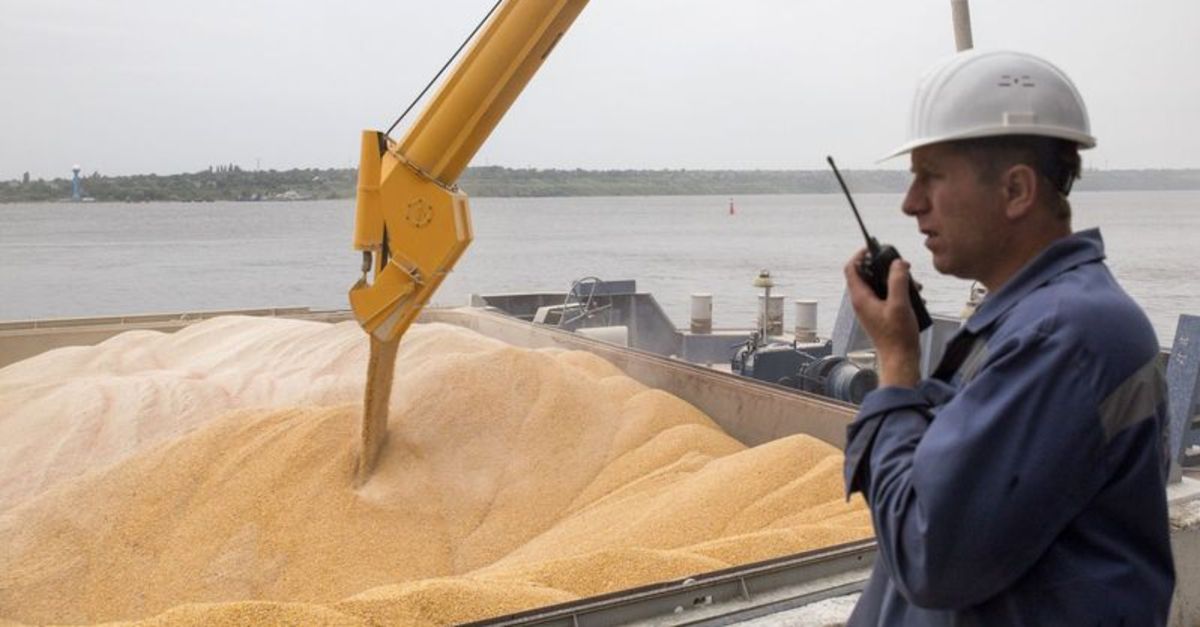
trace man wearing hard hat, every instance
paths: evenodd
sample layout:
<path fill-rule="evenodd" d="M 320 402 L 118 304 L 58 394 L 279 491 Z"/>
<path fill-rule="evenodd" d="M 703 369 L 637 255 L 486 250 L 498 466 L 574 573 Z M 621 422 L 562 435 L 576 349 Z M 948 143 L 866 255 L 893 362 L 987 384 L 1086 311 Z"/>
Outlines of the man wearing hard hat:
<path fill-rule="evenodd" d="M 916 222 L 938 272 L 981 282 L 990 292 L 948 347 L 934 377 L 920 380 L 918 330 L 908 297 L 909 265 L 900 259 L 891 265 L 886 299 L 879 299 L 858 272 L 862 251 L 845 266 L 848 289 L 859 320 L 874 342 L 880 367 L 880 388 L 868 395 L 848 432 L 845 473 L 848 492 L 862 492 L 872 511 L 879 551 L 874 570 L 851 618 L 850 625 L 1160 625 L 1166 623 L 1174 582 L 1165 492 L 1167 470 L 1165 384 L 1157 363 L 1159 343 L 1144 313 L 1119 286 L 1104 263 L 1104 245 L 1098 229 L 1072 233 L 1067 195 L 1080 172 L 1079 150 L 1095 146 L 1082 99 L 1066 74 L 1042 59 L 1015 52 L 965 52 L 935 66 L 920 82 L 913 104 L 909 140 L 893 154 L 910 154 L 913 179 L 901 209 Z"/>

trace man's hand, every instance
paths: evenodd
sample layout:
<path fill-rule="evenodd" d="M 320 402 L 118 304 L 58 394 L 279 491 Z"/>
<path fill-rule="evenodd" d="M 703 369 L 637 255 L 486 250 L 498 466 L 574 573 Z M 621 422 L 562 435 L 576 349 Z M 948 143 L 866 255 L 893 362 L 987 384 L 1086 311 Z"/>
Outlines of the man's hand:
<path fill-rule="evenodd" d="M 880 386 L 914 387 L 920 380 L 919 362 L 920 356 L 919 336 L 916 317 L 912 310 L 908 292 L 909 272 L 909 263 L 901 259 L 894 261 L 889 269 L 888 282 L 888 299 L 880 300 L 871 288 L 859 275 L 857 269 L 867 250 L 861 249 L 853 256 L 844 269 L 851 302 L 860 323 L 871 338 L 876 349 L 880 370 Z"/>

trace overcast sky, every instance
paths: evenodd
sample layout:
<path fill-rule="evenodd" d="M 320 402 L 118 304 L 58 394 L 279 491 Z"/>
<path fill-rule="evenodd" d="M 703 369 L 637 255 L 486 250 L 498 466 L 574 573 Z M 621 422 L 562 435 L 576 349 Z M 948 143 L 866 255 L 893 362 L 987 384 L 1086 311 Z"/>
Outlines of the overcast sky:
<path fill-rule="evenodd" d="M 68 176 L 72 163 L 103 174 L 178 173 L 232 162 L 244 168 L 354 167 L 361 128 L 386 128 L 492 4 L 492 0 L 344 0 L 340 2 L 241 0 L 0 0 L 0 178 Z M 924 67 L 954 50 L 949 0 L 593 0 L 475 159 L 473 164 L 550 168 L 688 168 L 773 169 L 822 168 L 824 154 L 833 153 L 844 167 L 874 167 L 875 159 L 902 141 L 913 84 Z M 1085 98 L 1100 146 L 1085 156 L 1087 166 L 1106 168 L 1200 167 L 1200 0 L 971 0 L 976 48 L 1017 48 L 1047 57 L 1071 75 Z"/>

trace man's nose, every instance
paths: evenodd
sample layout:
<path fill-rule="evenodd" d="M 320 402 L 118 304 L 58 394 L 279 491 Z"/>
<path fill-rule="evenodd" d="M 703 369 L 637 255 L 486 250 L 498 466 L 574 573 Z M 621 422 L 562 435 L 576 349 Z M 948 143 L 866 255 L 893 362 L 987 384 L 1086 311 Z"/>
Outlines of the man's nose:
<path fill-rule="evenodd" d="M 915 182 L 909 186 L 901 207 L 904 214 L 911 216 L 915 216 L 928 210 L 928 202 L 926 194 Z"/>

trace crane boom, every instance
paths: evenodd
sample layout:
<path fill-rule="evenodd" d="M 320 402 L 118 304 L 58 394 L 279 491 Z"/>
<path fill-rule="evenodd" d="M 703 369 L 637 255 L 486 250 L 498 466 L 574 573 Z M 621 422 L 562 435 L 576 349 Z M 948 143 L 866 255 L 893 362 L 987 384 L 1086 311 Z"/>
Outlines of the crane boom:
<path fill-rule="evenodd" d="M 363 277 L 350 288 L 349 299 L 355 317 L 371 337 L 371 354 L 364 405 L 362 444 L 356 471 L 357 482 L 364 482 L 373 469 L 386 436 L 387 412 L 397 344 L 473 238 L 467 197 L 454 185 L 468 164 L 581 11 L 588 0 L 503 0 L 460 62 L 456 66 L 399 143 L 378 130 L 363 131 L 353 246 L 364 254 Z"/>

